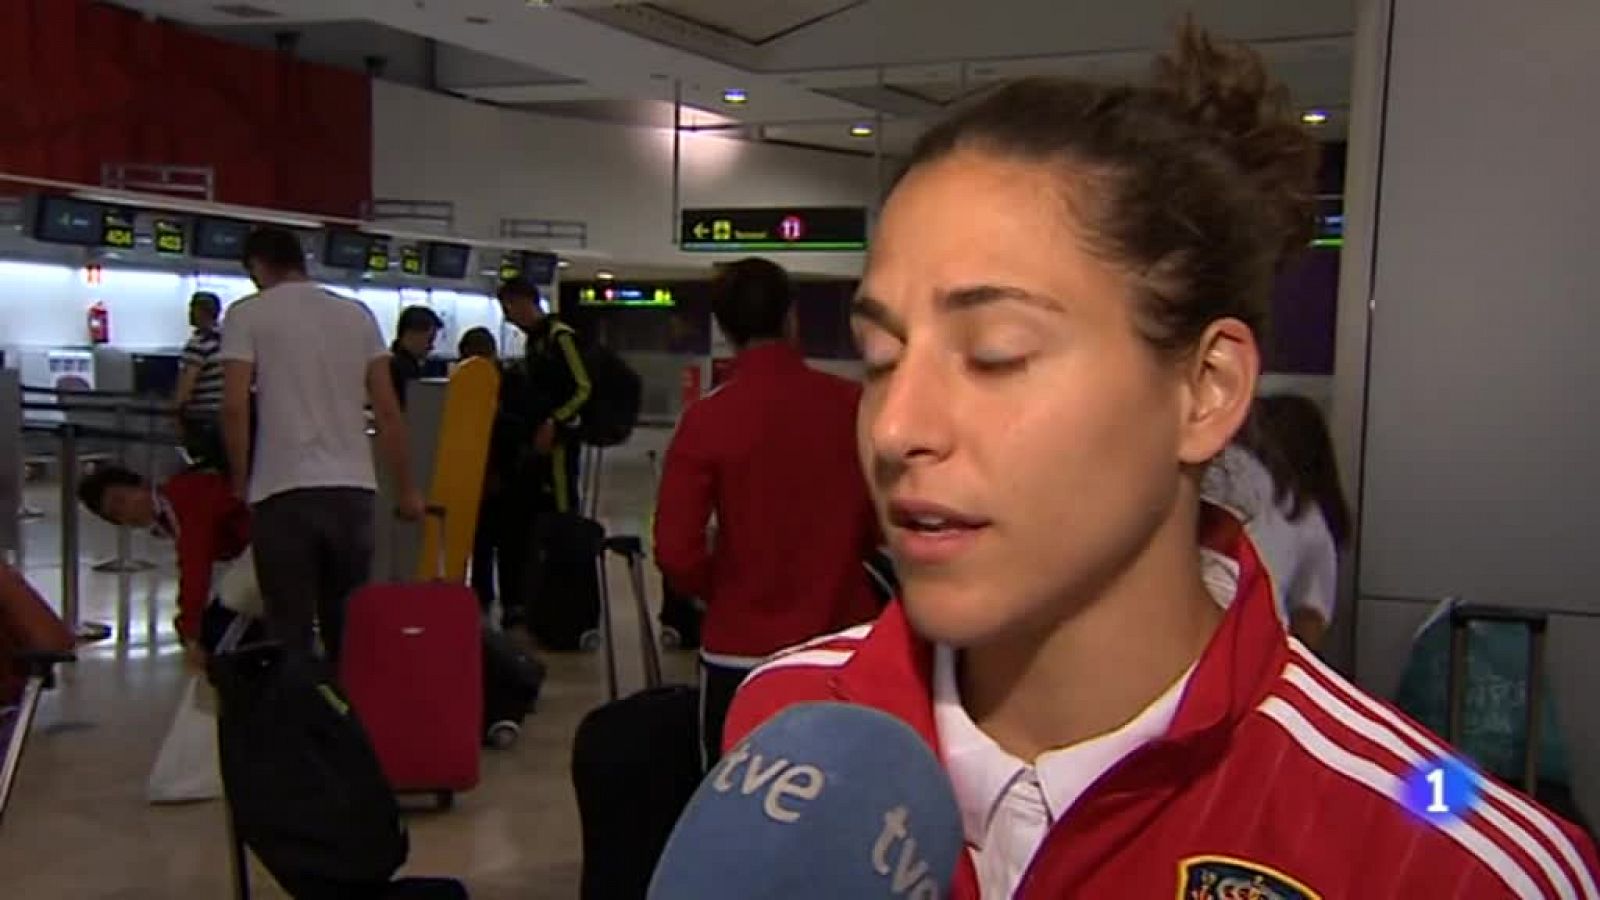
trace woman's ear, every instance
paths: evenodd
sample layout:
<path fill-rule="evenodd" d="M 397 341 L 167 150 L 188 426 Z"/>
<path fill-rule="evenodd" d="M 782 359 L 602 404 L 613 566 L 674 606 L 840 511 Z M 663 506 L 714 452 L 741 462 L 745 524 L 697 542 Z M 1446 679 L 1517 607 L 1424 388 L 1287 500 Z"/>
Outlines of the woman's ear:
<path fill-rule="evenodd" d="M 1202 464 L 1214 458 L 1226 447 L 1247 418 L 1254 398 L 1260 370 L 1260 355 L 1252 330 L 1239 319 L 1227 318 L 1214 321 L 1204 333 L 1188 365 L 1185 381 L 1187 399 L 1179 440 L 1180 462 L 1192 465 Z"/>

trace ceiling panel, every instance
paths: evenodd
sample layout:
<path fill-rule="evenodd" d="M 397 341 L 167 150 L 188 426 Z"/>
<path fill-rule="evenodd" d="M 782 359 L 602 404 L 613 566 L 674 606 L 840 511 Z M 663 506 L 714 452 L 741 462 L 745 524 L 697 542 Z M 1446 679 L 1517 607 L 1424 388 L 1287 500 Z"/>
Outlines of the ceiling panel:
<path fill-rule="evenodd" d="M 761 44 L 790 34 L 855 7 L 865 5 L 866 0 L 658 0 L 646 5 L 714 30 L 737 37 L 751 44 Z"/>

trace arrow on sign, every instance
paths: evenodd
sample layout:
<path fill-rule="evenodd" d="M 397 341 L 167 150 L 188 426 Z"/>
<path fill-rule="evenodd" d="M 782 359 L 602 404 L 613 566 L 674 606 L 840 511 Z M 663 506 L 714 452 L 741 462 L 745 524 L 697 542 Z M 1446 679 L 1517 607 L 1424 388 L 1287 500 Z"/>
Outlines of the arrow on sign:
<path fill-rule="evenodd" d="M 706 224 L 702 221 L 696 223 L 691 231 L 697 240 L 703 240 L 706 236 L 708 230 Z"/>

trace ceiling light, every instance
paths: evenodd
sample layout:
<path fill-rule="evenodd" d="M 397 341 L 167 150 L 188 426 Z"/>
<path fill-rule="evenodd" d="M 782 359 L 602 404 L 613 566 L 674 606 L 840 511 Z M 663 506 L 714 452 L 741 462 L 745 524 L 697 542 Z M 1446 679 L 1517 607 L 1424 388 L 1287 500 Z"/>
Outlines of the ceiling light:
<path fill-rule="evenodd" d="M 563 258 L 558 260 L 557 265 L 559 269 L 563 269 L 567 268 L 571 266 L 571 261 Z"/>
<path fill-rule="evenodd" d="M 865 138 L 873 136 L 874 130 L 871 126 L 865 125 L 855 125 L 850 128 L 850 135 L 857 138 Z"/>
<path fill-rule="evenodd" d="M 1329 115 L 1326 111 L 1319 109 L 1310 109 L 1301 114 L 1301 120 L 1303 124 L 1311 126 L 1320 126 L 1326 124 L 1329 120 Z"/>
<path fill-rule="evenodd" d="M 611 271 L 602 269 L 597 271 L 595 275 L 597 280 L 607 281 L 614 280 L 615 276 Z"/>
<path fill-rule="evenodd" d="M 722 99 L 725 104 L 737 106 L 742 105 L 748 102 L 748 96 L 747 92 L 741 89 L 730 89 L 722 91 Z"/>

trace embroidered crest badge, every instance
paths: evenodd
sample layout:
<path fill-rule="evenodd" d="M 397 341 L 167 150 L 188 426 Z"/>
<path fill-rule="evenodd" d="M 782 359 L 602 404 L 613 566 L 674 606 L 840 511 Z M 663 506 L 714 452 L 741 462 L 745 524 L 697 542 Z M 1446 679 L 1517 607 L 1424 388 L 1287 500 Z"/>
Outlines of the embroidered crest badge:
<path fill-rule="evenodd" d="M 1321 900 L 1320 895 L 1305 885 L 1286 875 L 1262 864 L 1223 856 L 1199 856 L 1183 860 L 1180 865 L 1178 900 Z"/>

